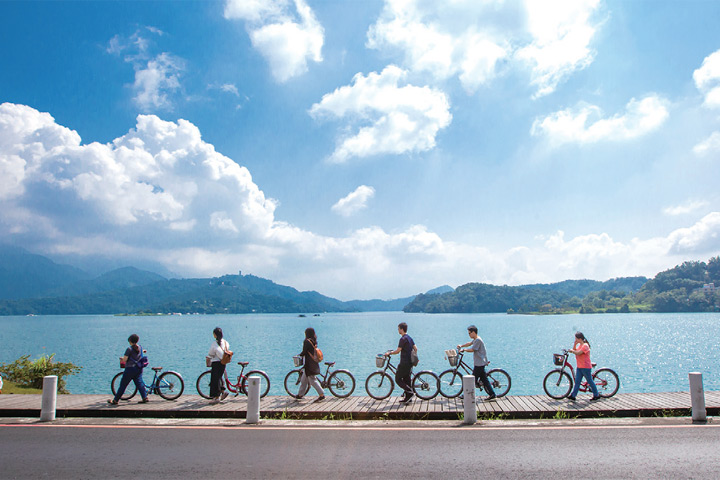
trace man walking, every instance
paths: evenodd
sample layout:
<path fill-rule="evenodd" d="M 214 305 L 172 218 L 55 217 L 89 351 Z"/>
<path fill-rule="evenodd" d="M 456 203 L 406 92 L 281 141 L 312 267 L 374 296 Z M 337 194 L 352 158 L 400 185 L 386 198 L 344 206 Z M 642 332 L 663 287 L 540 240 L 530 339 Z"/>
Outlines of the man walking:
<path fill-rule="evenodd" d="M 473 373 L 476 383 L 480 380 L 484 388 L 488 394 L 487 400 L 492 400 L 497 398 L 488 379 L 485 368 L 489 363 L 485 346 L 483 341 L 477 334 L 478 330 L 476 326 L 472 325 L 467 328 L 471 341 L 465 344 L 457 346 L 458 351 L 469 352 L 473 352 L 474 360 L 474 366 Z M 465 350 L 460 349 L 470 346 L 472 347 Z"/>
<path fill-rule="evenodd" d="M 400 361 L 396 372 L 395 381 L 399 387 L 403 389 L 404 393 L 400 403 L 408 403 L 414 395 L 411 386 L 411 373 L 412 369 L 411 354 L 413 350 L 417 353 L 417 349 L 412 338 L 407 333 L 408 326 L 404 321 L 398 325 L 398 332 L 401 336 L 397 349 L 386 354 L 393 355 L 400 353 Z"/>

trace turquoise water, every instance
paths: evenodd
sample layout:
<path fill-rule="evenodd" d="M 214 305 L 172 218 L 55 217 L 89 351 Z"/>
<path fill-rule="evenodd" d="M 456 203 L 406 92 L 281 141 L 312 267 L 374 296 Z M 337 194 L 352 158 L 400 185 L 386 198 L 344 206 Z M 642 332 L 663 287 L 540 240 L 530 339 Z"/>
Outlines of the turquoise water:
<path fill-rule="evenodd" d="M 234 361 L 250 361 L 250 368 L 263 369 L 270 377 L 272 395 L 285 394 L 282 384 L 285 374 L 293 368 L 292 356 L 300 351 L 305 327 L 314 326 L 326 361 L 337 361 L 337 367 L 351 370 L 358 381 L 354 395 L 364 395 L 364 379 L 375 370 L 375 354 L 397 347 L 397 323 L 405 321 L 419 348 L 420 368 L 441 372 L 448 368 L 443 351 L 468 340 L 466 326 L 475 324 L 487 346 L 491 367 L 505 368 L 512 377 L 511 394 L 543 394 L 542 381 L 546 372 L 553 368 L 552 353 L 571 347 L 575 330 L 582 330 L 591 343 L 593 362 L 616 369 L 621 381 L 621 392 L 649 392 L 688 390 L 688 371 L 702 371 L 706 390 L 720 390 L 720 351 L 717 340 L 720 336 L 720 313 L 530 316 L 495 314 L 405 314 L 401 312 L 370 312 L 366 313 L 325 314 L 319 317 L 300 318 L 293 314 L 134 317 L 84 316 L 0 317 L 0 363 L 8 363 L 25 354 L 37 355 L 55 353 L 57 361 L 69 361 L 84 367 L 82 373 L 68 378 L 68 388 L 73 393 L 110 393 L 110 379 L 119 371 L 118 358 L 125 350 L 129 334 L 138 333 L 152 365 L 178 371 L 185 379 L 186 393 L 195 393 L 195 380 L 205 369 L 204 359 L 212 341 L 212 328 L 221 325 L 235 355 Z M 239 372 L 238 364 L 231 364 L 230 375 Z"/>

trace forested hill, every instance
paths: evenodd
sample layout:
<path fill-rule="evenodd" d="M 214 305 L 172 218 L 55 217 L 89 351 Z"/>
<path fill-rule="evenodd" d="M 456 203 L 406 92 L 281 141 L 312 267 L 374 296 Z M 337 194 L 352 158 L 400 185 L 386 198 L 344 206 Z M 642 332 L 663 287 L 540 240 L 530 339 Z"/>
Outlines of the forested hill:
<path fill-rule="evenodd" d="M 446 313 L 488 313 L 492 312 L 543 313 L 603 313 L 643 311 L 664 312 L 695 312 L 720 310 L 720 257 L 715 257 L 706 262 L 687 262 L 657 274 L 651 281 L 641 277 L 618 278 L 604 282 L 597 282 L 589 280 L 576 280 L 547 285 L 530 285 L 514 287 L 471 283 L 458 287 L 455 291 L 438 295 L 419 295 L 404 308 L 405 312 Z"/>

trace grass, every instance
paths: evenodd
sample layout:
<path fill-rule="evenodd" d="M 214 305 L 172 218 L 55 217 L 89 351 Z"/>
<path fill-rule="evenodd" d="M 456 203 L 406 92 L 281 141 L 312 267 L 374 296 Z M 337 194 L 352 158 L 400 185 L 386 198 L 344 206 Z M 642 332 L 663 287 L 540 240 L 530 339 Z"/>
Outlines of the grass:
<path fill-rule="evenodd" d="M 42 394 L 42 389 L 39 389 L 27 387 L 23 387 L 19 386 L 12 382 L 3 378 L 3 383 L 2 394 Z"/>

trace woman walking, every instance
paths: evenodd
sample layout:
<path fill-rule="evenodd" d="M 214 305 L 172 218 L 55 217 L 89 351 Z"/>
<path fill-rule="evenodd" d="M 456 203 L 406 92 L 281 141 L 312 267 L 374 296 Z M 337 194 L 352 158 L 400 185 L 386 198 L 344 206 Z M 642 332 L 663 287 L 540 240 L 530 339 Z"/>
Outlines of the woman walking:
<path fill-rule="evenodd" d="M 215 340 L 211 345 L 208 355 L 211 359 L 210 398 L 211 396 L 210 404 L 216 404 L 223 400 L 228 396 L 223 383 L 223 376 L 225 372 L 226 365 L 221 362 L 226 351 L 229 352 L 229 344 L 223 337 L 223 332 L 220 327 L 216 327 L 213 331 L 213 335 Z"/>
<path fill-rule="evenodd" d="M 301 354 L 304 358 L 304 369 L 301 378 L 301 382 L 297 399 L 301 399 L 309 390 L 311 385 L 319 395 L 315 402 L 323 401 L 325 397 L 322 387 L 316 376 L 320 374 L 319 360 L 316 355 L 317 340 L 317 336 L 313 328 L 307 328 L 305 331 L 305 339 L 303 343 L 303 349 Z"/>
<path fill-rule="evenodd" d="M 592 364 L 590 358 L 590 345 L 582 332 L 576 332 L 575 337 L 575 342 L 573 348 L 568 351 L 576 355 L 577 368 L 576 369 L 574 387 L 568 399 L 575 401 L 583 377 L 586 379 L 593 393 L 592 401 L 600 399 L 598 391 L 591 374 Z"/>
<path fill-rule="evenodd" d="M 131 380 L 134 382 L 141 396 L 140 403 L 148 403 L 148 398 L 144 382 L 142 378 L 142 369 L 139 362 L 142 356 L 142 347 L 138 345 L 139 337 L 137 334 L 131 334 L 128 339 L 130 345 L 125 351 L 124 356 L 120 357 L 120 361 L 125 367 L 119 387 L 113 399 L 107 402 L 116 406 L 124 393 Z"/>

